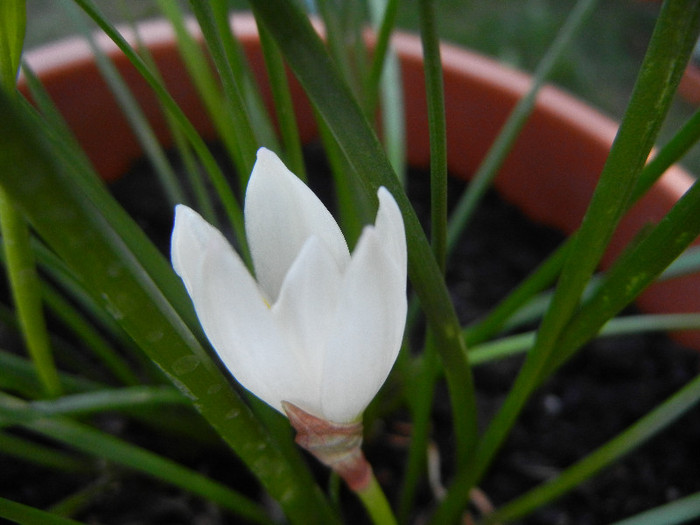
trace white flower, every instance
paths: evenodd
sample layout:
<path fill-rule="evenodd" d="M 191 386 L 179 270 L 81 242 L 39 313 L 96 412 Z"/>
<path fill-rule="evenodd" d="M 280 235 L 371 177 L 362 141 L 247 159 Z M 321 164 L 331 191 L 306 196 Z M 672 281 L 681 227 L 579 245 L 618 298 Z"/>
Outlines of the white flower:
<path fill-rule="evenodd" d="M 172 265 L 184 282 L 205 333 L 226 366 L 241 385 L 282 413 L 283 400 L 321 419 L 338 423 L 357 421 L 390 372 L 401 345 L 406 315 L 406 241 L 401 213 L 393 197 L 384 187 L 378 190 L 379 206 L 374 226 L 365 226 L 352 257 L 336 221 L 314 193 L 285 167 L 274 153 L 261 147 L 251 175 L 245 198 L 245 225 L 257 281 L 221 233 L 184 204 L 177 206 L 172 241 Z"/>

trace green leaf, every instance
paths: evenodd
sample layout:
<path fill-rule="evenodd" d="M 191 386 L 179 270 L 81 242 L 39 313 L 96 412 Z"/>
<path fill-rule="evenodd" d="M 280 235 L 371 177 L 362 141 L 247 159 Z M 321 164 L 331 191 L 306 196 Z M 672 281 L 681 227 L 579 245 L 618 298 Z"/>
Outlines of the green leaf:
<path fill-rule="evenodd" d="M 0 432 L 0 449 L 3 455 L 13 456 L 13 457 L 48 468 L 62 470 L 68 472 L 85 471 L 90 468 L 90 464 L 84 459 L 68 453 L 35 443 L 24 437 L 17 437 L 5 432 Z"/>
<path fill-rule="evenodd" d="M 262 26 L 259 30 L 260 41 L 274 104 L 275 112 L 280 130 L 281 139 L 284 146 L 285 162 L 291 171 L 303 181 L 306 181 L 306 168 L 305 168 L 301 141 L 287 76 L 287 71 L 281 54 L 274 41 Z"/>
<path fill-rule="evenodd" d="M 6 351 L 0 350 L 0 386 L 3 390 L 20 392 L 27 397 L 31 398 L 36 397 L 40 391 L 41 385 L 38 379 L 36 370 L 29 361 Z M 105 386 L 89 380 L 81 376 L 77 376 L 65 373 L 61 373 L 59 376 L 62 388 L 67 392 L 82 392 L 102 388 Z"/>
<path fill-rule="evenodd" d="M 50 343 L 43 311 L 41 288 L 32 251 L 30 245 L 30 233 L 25 220 L 8 197 L 4 190 L 0 187 L 0 225 L 3 237 L 4 259 L 6 263 L 13 298 L 24 342 L 38 372 L 44 394 L 50 397 L 60 396 L 61 389 Z"/>
<path fill-rule="evenodd" d="M 674 525 L 687 522 L 700 517 L 700 492 L 696 492 L 695 494 L 679 499 L 637 515 L 614 523 L 613 525 Z"/>
<path fill-rule="evenodd" d="M 59 415 L 82 415 L 106 411 L 127 409 L 142 406 L 189 405 L 188 400 L 177 390 L 169 386 L 133 386 L 124 388 L 99 390 L 85 393 L 63 396 L 55 400 L 45 401 L 35 401 L 29 404 L 32 417 L 36 418 Z"/>
<path fill-rule="evenodd" d="M 26 505 L 0 497 L 0 517 L 4 518 L 20 525 L 82 525 L 80 522 L 66 518 Z"/>
<path fill-rule="evenodd" d="M 0 82 L 7 91 L 13 91 L 21 59 L 26 25 L 26 0 L 3 0 L 0 4 Z"/>
<path fill-rule="evenodd" d="M 430 177 L 431 199 L 431 241 L 434 254 L 441 271 L 445 271 L 447 251 L 447 148 L 445 108 L 442 65 L 438 37 L 435 20 L 435 9 L 433 0 L 419 0 L 421 39 L 423 51 L 427 101 L 428 105 L 428 122 L 430 142 Z"/>
<path fill-rule="evenodd" d="M 636 315 L 617 317 L 607 322 L 601 329 L 596 337 L 608 337 L 656 331 L 667 331 L 700 330 L 700 313 L 688 313 L 686 314 L 670 314 Z M 469 348 L 470 363 L 474 366 L 526 352 L 534 345 L 536 332 L 525 332 L 494 340 L 486 343 L 475 345 Z"/>
<path fill-rule="evenodd" d="M 221 80 L 224 94 L 223 103 L 225 110 L 238 125 L 230 130 L 235 134 L 236 142 L 236 149 L 234 153 L 234 161 L 238 170 L 241 189 L 246 187 L 245 181 L 254 164 L 256 145 L 252 128 L 239 87 L 232 69 L 232 65 L 227 59 L 226 52 L 220 31 L 211 2 L 204 2 L 197 0 L 191 0 L 190 4 L 204 35 L 206 43 Z"/>

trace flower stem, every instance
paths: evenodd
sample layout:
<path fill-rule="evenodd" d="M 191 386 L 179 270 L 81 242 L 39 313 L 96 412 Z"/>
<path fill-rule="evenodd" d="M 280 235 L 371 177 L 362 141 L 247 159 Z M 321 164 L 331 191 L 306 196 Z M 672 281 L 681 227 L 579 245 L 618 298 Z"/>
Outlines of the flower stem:
<path fill-rule="evenodd" d="M 289 419 L 290 423 L 297 433 L 295 442 L 329 467 L 345 481 L 348 487 L 358 495 L 375 525 L 395 525 L 397 521 L 385 496 L 373 473 L 371 466 L 361 451 L 362 435 L 362 423 L 358 421 L 353 423 L 335 423 L 310 414 L 292 403 L 282 401 L 283 408 Z"/>
<path fill-rule="evenodd" d="M 386 497 L 372 471 L 370 481 L 363 489 L 355 491 L 365 507 L 375 525 L 395 525 L 397 522 Z"/>

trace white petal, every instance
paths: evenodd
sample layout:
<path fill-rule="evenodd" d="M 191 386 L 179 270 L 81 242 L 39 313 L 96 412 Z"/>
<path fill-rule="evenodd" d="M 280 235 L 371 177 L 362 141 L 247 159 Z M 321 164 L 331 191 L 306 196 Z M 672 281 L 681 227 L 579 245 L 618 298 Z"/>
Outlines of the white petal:
<path fill-rule="evenodd" d="M 296 381 L 293 358 L 286 349 L 283 339 L 274 325 L 272 314 L 254 280 L 241 260 L 220 232 L 195 212 L 183 206 L 178 206 L 172 240 L 172 256 L 174 269 L 181 276 L 192 299 L 199 320 L 206 334 L 222 361 L 239 383 L 279 411 L 283 410 L 281 406 L 284 391 Z"/>
<path fill-rule="evenodd" d="M 394 198 L 388 190 L 384 187 L 380 187 L 377 193 L 380 202 L 379 207 L 375 221 L 375 225 L 377 233 L 390 258 L 394 260 L 399 268 L 406 272 L 407 270 L 407 253 L 405 233 L 403 219 L 401 212 Z"/>
<path fill-rule="evenodd" d="M 336 318 L 327 347 L 323 378 L 322 402 L 324 416 L 331 421 L 341 423 L 353 421 L 360 415 L 381 387 L 391 369 L 400 349 L 405 323 L 407 305 L 405 272 L 397 268 L 394 260 L 387 256 L 382 239 L 373 227 L 366 227 L 361 236 L 345 275 L 340 294 Z"/>
<path fill-rule="evenodd" d="M 219 232 L 209 224 L 195 211 L 184 205 L 177 205 L 175 209 L 175 217 L 173 230 L 171 238 L 171 259 L 174 270 L 183 280 L 188 292 L 192 295 L 192 286 L 199 282 L 201 278 L 201 266 L 204 255 L 204 250 L 213 238 L 216 242 L 226 242 Z"/>
<path fill-rule="evenodd" d="M 295 356 L 288 348 L 285 335 L 276 326 L 271 312 L 255 283 L 240 259 L 228 257 L 219 246 L 215 246 L 208 254 L 204 265 L 206 270 L 201 294 L 195 295 L 194 300 L 198 315 L 204 329 L 225 365 L 241 385 L 282 413 L 281 401 L 289 399 L 289 393 L 296 390 L 300 382 L 306 382 L 305 373 Z M 235 254 L 229 247 L 229 253 Z"/>
<path fill-rule="evenodd" d="M 276 299 L 285 276 L 307 239 L 315 235 L 325 244 L 340 268 L 344 268 L 349 259 L 349 252 L 343 235 L 331 214 L 313 192 L 288 169 L 274 153 L 261 147 L 247 187 L 245 202 L 245 227 L 258 282 L 273 303 Z"/>
<path fill-rule="evenodd" d="M 342 275 L 333 257 L 317 237 L 311 237 L 305 244 L 289 271 L 282 286 L 278 300 L 271 309 L 277 326 L 284 335 L 287 347 L 295 356 L 304 373 L 299 379 L 296 391 L 290 392 L 285 400 L 293 403 L 308 412 L 321 417 L 321 389 L 325 344 L 335 316 L 335 310 L 342 279 Z"/>

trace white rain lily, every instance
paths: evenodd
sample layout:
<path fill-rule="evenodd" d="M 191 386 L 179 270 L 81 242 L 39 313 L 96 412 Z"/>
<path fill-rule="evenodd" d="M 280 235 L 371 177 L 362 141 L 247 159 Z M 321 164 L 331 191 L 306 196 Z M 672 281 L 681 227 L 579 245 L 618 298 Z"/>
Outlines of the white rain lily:
<path fill-rule="evenodd" d="M 392 195 L 384 188 L 378 190 L 379 207 L 374 225 L 366 225 L 352 255 L 334 218 L 317 197 L 269 150 L 260 148 L 245 196 L 245 224 L 256 280 L 221 233 L 184 204 L 177 206 L 172 241 L 172 265 L 184 282 L 205 333 L 222 360 L 240 384 L 283 414 L 285 401 L 320 419 L 341 424 L 356 422 L 384 382 L 399 352 L 405 323 L 407 262 L 404 227 L 400 211 Z"/>

